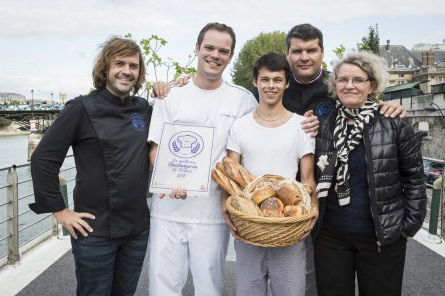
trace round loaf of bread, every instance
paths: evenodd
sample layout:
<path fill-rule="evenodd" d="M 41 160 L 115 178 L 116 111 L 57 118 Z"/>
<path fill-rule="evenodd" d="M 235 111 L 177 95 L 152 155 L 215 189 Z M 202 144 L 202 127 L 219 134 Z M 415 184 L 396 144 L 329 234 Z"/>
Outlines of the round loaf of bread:
<path fill-rule="evenodd" d="M 274 197 L 270 197 L 265 200 L 262 203 L 260 208 L 263 215 L 263 216 L 268 217 L 283 217 L 283 213 L 284 207 L 283 203 L 278 198 Z"/>
<path fill-rule="evenodd" d="M 253 192 L 252 199 L 257 205 L 259 205 L 265 200 L 268 198 L 276 195 L 276 193 L 272 188 L 268 187 L 264 187 Z"/>
<path fill-rule="evenodd" d="M 297 205 L 302 199 L 302 194 L 299 188 L 296 186 L 292 184 L 285 184 L 278 189 L 277 193 L 277 197 L 282 201 L 285 206 L 290 205 Z"/>
<path fill-rule="evenodd" d="M 284 207 L 284 216 L 287 217 L 297 217 L 302 216 L 308 213 L 307 211 L 302 204 L 298 205 L 289 205 Z"/>
<path fill-rule="evenodd" d="M 261 211 L 260 210 L 256 204 L 252 202 L 252 200 L 245 198 L 242 193 L 239 193 L 232 196 L 231 204 L 235 209 L 240 211 L 244 213 L 256 216 L 260 216 L 261 215 Z"/>

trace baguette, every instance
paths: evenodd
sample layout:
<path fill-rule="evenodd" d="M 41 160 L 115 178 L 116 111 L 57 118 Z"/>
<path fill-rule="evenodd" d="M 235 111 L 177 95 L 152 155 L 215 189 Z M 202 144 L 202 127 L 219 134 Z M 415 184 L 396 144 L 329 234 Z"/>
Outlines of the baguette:
<path fill-rule="evenodd" d="M 233 195 L 236 193 L 235 192 L 231 185 L 229 180 L 220 170 L 216 169 L 212 169 L 211 172 L 211 176 L 213 180 L 217 183 L 225 190 L 230 194 L 228 195 Z"/>
<path fill-rule="evenodd" d="M 254 180 L 256 176 L 254 176 L 248 172 L 245 168 L 228 157 L 224 157 L 222 165 L 224 169 L 228 176 L 242 186 L 243 188 L 247 186 L 247 184 Z"/>
<path fill-rule="evenodd" d="M 233 189 L 236 192 L 234 193 L 239 193 L 243 191 L 242 187 L 241 189 L 240 187 L 236 182 L 230 179 L 229 180 L 230 184 Z"/>
<path fill-rule="evenodd" d="M 230 178 L 228 174 L 225 172 L 224 168 L 220 162 L 217 162 L 216 165 L 216 169 L 220 170 L 227 178 Z"/>
<path fill-rule="evenodd" d="M 244 166 L 239 165 L 239 170 L 241 175 L 246 182 L 249 183 L 255 180 L 256 178 L 255 176 L 251 174 L 248 170 L 243 167 Z"/>

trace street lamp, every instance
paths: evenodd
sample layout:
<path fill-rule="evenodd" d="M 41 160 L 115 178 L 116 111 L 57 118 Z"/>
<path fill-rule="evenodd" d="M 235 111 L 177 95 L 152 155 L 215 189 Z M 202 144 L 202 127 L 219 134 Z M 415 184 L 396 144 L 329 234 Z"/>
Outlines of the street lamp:
<path fill-rule="evenodd" d="M 54 103 L 53 98 L 53 93 L 51 91 L 51 100 L 52 102 L 50 103 Z"/>
<path fill-rule="evenodd" d="M 31 119 L 34 119 L 34 101 L 33 97 L 34 91 L 35 90 L 31 89 L 32 98 L 31 105 Z"/>

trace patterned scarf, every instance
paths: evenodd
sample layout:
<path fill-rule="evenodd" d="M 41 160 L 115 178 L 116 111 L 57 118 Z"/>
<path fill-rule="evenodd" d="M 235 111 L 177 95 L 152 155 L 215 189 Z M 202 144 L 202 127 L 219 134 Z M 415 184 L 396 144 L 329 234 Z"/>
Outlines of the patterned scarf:
<path fill-rule="evenodd" d="M 351 109 L 344 107 L 338 99 L 336 102 L 337 113 L 334 132 L 334 152 L 329 159 L 327 165 L 323 171 L 317 186 L 318 198 L 327 196 L 335 175 L 336 179 L 335 186 L 340 206 L 347 205 L 350 201 L 350 197 L 348 159 L 349 154 L 360 142 L 363 135 L 364 125 L 370 122 L 374 117 L 378 109 L 378 105 L 376 102 L 367 100 L 363 107 L 355 109 Z M 350 133 L 347 135 L 347 119 L 355 119 L 355 122 Z"/>

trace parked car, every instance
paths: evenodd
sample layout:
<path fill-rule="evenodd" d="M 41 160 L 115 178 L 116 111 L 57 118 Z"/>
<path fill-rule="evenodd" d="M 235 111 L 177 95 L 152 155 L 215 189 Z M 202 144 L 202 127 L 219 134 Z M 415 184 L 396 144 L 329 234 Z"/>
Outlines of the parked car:
<path fill-rule="evenodd" d="M 423 161 L 423 165 L 425 177 L 425 181 L 429 184 L 431 184 L 438 178 L 442 175 L 442 172 L 443 168 L 441 164 L 434 163 L 424 159 Z"/>

